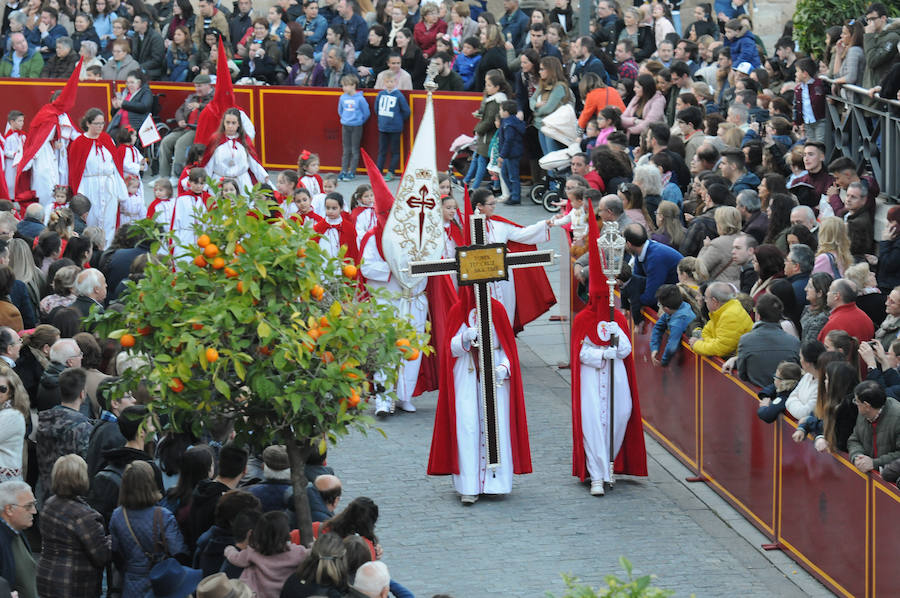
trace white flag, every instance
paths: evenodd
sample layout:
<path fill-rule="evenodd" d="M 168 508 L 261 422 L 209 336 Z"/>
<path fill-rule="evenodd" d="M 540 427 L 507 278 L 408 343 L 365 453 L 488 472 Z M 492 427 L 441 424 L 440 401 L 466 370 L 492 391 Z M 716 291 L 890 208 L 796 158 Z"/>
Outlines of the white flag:
<path fill-rule="evenodd" d="M 426 103 L 426 108 L 412 148 L 409 160 L 383 232 L 382 243 L 385 258 L 398 282 L 409 289 L 421 284 L 421 279 L 409 275 L 408 266 L 409 261 L 433 261 L 441 258 L 444 247 L 444 234 L 436 159 L 434 113 L 430 95 Z"/>
<path fill-rule="evenodd" d="M 160 141 L 161 137 L 154 122 L 151 114 L 148 114 L 141 126 L 138 132 L 138 136 L 142 146 L 146 147 Z"/>

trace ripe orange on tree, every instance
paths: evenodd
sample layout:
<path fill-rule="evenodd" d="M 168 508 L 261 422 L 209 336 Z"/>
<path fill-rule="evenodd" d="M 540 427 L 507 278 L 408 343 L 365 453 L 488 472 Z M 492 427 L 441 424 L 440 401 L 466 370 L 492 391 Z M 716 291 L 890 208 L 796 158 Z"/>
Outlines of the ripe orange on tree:
<path fill-rule="evenodd" d="M 355 278 L 358 272 L 358 268 L 352 264 L 345 264 L 342 268 L 343 275 L 349 278 Z"/>
<path fill-rule="evenodd" d="M 205 234 L 203 234 L 197 239 L 197 243 L 199 247 L 203 248 L 207 247 L 210 243 L 211 241 L 209 236 Z"/>
<path fill-rule="evenodd" d="M 238 292 L 243 294 L 244 292 L 244 286 L 242 282 L 243 281 L 238 281 L 236 288 L 237 288 Z"/>
<path fill-rule="evenodd" d="M 305 258 L 306 256 L 306 251 L 304 247 L 302 247 L 297 250 L 296 256 L 301 258 Z"/>
<path fill-rule="evenodd" d="M 208 258 L 213 258 L 217 256 L 219 252 L 218 246 L 212 243 L 208 243 L 203 250 L 204 255 Z"/>
<path fill-rule="evenodd" d="M 205 355 L 207 362 L 212 363 L 218 360 L 219 356 L 218 351 L 214 348 L 210 347 L 205 350 Z"/>
<path fill-rule="evenodd" d="M 233 278 L 238 276 L 238 272 L 232 268 L 227 266 L 224 270 L 227 278 Z"/>
<path fill-rule="evenodd" d="M 419 349 L 413 348 L 406 355 L 406 359 L 410 361 L 414 361 L 418 358 L 420 353 Z"/>
<path fill-rule="evenodd" d="M 203 324 L 193 323 L 191 327 L 195 330 L 200 330 L 203 328 Z"/>
<path fill-rule="evenodd" d="M 322 299 L 324 295 L 324 288 L 320 285 L 316 283 L 311 290 L 311 294 L 313 298 L 317 300 L 317 301 Z"/>
<path fill-rule="evenodd" d="M 179 393 L 183 391 L 185 387 L 183 383 L 180 379 L 176 377 L 171 380 L 169 384 L 169 388 L 175 392 Z"/>
<path fill-rule="evenodd" d="M 124 333 L 120 338 L 120 342 L 121 346 L 125 348 L 129 348 L 134 346 L 136 341 L 134 336 L 129 333 Z"/>
<path fill-rule="evenodd" d="M 308 331 L 309 336 L 315 340 L 317 340 L 323 333 L 317 328 L 313 328 Z"/>
<path fill-rule="evenodd" d="M 206 260 L 202 254 L 198 254 L 194 259 L 193 262 L 195 265 L 202 268 L 207 266 L 208 264 Z"/>
<path fill-rule="evenodd" d="M 212 267 L 217 270 L 219 270 L 225 267 L 225 260 L 221 257 L 216 257 L 212 262 Z"/>
<path fill-rule="evenodd" d="M 319 327 L 322 328 L 326 328 L 326 329 L 330 327 L 330 323 L 327 317 L 325 316 L 321 316 L 318 321 Z"/>
<path fill-rule="evenodd" d="M 234 251 L 235 255 L 243 254 L 247 253 L 243 247 L 240 243 L 235 244 L 235 249 Z"/>
<path fill-rule="evenodd" d="M 332 362 L 336 359 L 331 351 L 324 351 L 322 354 L 322 361 L 327 364 Z"/>

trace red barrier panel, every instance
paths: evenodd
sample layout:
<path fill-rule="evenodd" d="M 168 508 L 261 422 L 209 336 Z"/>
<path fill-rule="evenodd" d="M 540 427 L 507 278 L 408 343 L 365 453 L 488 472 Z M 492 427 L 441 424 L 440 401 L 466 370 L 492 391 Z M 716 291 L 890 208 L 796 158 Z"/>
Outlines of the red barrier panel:
<path fill-rule="evenodd" d="M 871 564 L 869 536 L 871 482 L 869 477 L 855 469 L 846 459 L 844 454 L 833 455 L 817 453 L 809 441 L 797 445 L 790 437 L 796 428 L 793 421 L 780 419 L 781 463 L 779 473 L 780 494 L 781 498 L 779 517 L 780 527 L 778 541 L 809 571 L 845 596 L 869 596 L 868 570 Z M 896 560 L 897 538 L 895 534 L 892 541 L 894 549 L 887 552 Z M 897 591 L 895 585 L 890 591 Z"/>
<path fill-rule="evenodd" d="M 341 163 L 341 128 L 337 111 L 338 89 L 259 86 L 236 86 L 234 90 L 238 105 L 247 113 L 257 130 L 255 144 L 264 167 L 271 169 L 296 169 L 297 157 L 304 148 L 319 154 L 323 171 L 339 171 Z M 434 94 L 437 163 L 439 170 L 444 170 L 449 161 L 451 142 L 461 134 L 471 135 L 476 120 L 471 113 L 479 108 L 481 94 L 458 92 L 438 92 Z M 15 108 L 26 113 L 26 127 L 36 111 L 47 102 L 52 91 L 63 87 L 63 80 L 40 80 L 0 79 L 0 114 L 4 115 Z M 81 82 L 76 104 L 70 116 L 77 121 L 89 107 L 98 107 L 111 111 L 111 95 L 123 88 L 124 82 L 104 82 Z M 159 98 L 161 106 L 159 117 L 161 122 L 174 117 L 175 111 L 193 90 L 193 85 L 186 83 L 151 82 L 151 89 Z M 426 93 L 404 92 L 410 102 L 411 114 L 401 141 L 401 170 L 405 167 L 406 159 L 424 110 Z M 362 145 L 374 158 L 378 149 L 377 115 L 374 110 L 375 90 L 363 90 L 373 114 L 365 125 Z"/>
<path fill-rule="evenodd" d="M 713 361 L 707 358 L 700 358 L 700 415 L 701 475 L 705 476 L 718 492 L 740 511 L 758 528 L 770 538 L 774 538 L 776 514 L 777 436 L 775 427 L 760 420 L 756 414 L 759 402 L 755 392 L 740 380 L 721 374 L 721 360 Z"/>
<path fill-rule="evenodd" d="M 900 519 L 900 493 L 896 485 L 888 484 L 878 477 L 873 476 L 872 485 L 873 489 L 872 518 L 872 595 L 881 595 L 896 594 L 900 585 L 900 569 L 897 565 L 897 523 Z"/>
<path fill-rule="evenodd" d="M 697 356 L 684 344 L 667 367 L 655 367 L 649 361 L 651 331 L 657 317 L 652 312 L 646 311 L 649 323 L 634 327 L 633 344 L 636 367 L 639 371 L 641 409 L 645 428 L 673 454 L 694 472 L 698 470 L 699 447 L 697 430 L 698 414 L 696 373 Z"/>
<path fill-rule="evenodd" d="M 51 94 L 64 86 L 66 80 L 20 79 L 1 79 L 0 84 L 0 115 L 4 119 L 1 128 L 5 129 L 6 116 L 12 110 L 20 110 L 25 114 L 26 122 L 26 131 L 30 121 L 40 108 L 49 102 Z M 89 108 L 96 107 L 107 110 L 107 115 L 111 109 L 111 88 L 109 82 L 101 81 L 99 82 L 83 82 L 79 84 L 77 96 L 74 107 L 69 113 L 73 121 L 73 125 L 78 127 L 78 121 Z"/>

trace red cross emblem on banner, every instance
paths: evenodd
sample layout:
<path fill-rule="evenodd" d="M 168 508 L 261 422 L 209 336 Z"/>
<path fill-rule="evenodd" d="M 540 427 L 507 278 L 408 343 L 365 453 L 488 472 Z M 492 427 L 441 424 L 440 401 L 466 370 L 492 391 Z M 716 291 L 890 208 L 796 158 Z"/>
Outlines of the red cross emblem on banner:
<path fill-rule="evenodd" d="M 407 199 L 406 204 L 413 209 L 419 208 L 419 245 L 421 248 L 422 242 L 423 232 L 425 216 L 424 211 L 426 208 L 430 210 L 434 208 L 436 204 L 434 198 L 429 196 L 428 186 L 424 185 L 419 190 L 419 196 L 411 196 Z"/>

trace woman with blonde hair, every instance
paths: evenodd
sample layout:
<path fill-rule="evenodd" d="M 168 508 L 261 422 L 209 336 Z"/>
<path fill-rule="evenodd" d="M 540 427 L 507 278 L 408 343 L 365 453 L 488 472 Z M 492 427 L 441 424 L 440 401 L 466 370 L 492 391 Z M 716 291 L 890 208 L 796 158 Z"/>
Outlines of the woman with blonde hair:
<path fill-rule="evenodd" d="M 681 222 L 681 211 L 676 203 L 669 201 L 662 201 L 657 209 L 655 221 L 658 229 L 651 235 L 651 239 L 677 249 L 680 245 L 685 235 L 685 230 Z"/>
<path fill-rule="evenodd" d="M 40 298 L 46 293 L 47 280 L 45 275 L 35 264 L 31 250 L 27 242 L 19 238 L 12 238 L 9 243 L 9 264 L 18 280 L 24 283 L 28 291 L 28 296 L 31 302 L 35 315 L 38 311 Z"/>
<path fill-rule="evenodd" d="M 68 454 L 57 459 L 51 470 L 51 496 L 42 507 L 39 524 L 43 545 L 37 568 L 37 587 L 40 595 L 64 598 L 79 598 L 100 596 L 102 573 L 111 556 L 111 541 L 105 530 L 102 516 L 83 499 L 90 487 L 86 461 L 78 454 Z"/>
<path fill-rule="evenodd" d="M 836 279 L 842 277 L 846 269 L 854 263 L 850 250 L 850 240 L 848 235 L 846 223 L 841 218 L 833 216 L 827 218 L 820 223 L 818 236 L 819 244 L 812 273 L 823 272 L 830 274 Z"/>
<path fill-rule="evenodd" d="M 16 374 L 9 369 L 0 369 L 0 482 L 14 480 L 23 482 L 25 474 L 25 445 L 26 423 L 30 417 L 30 400 L 27 392 Z M 17 338 L 13 339 L 3 338 L 9 331 L 0 331 L 0 341 L 18 343 L 22 342 Z"/>
<path fill-rule="evenodd" d="M 705 268 L 704 264 L 695 257 L 688 256 L 684 258 L 677 265 L 678 281 L 677 285 L 684 298 L 692 307 L 696 313 L 701 313 L 701 309 L 704 303 L 703 296 L 699 289 L 702 284 L 708 281 L 709 277 L 708 273 Z"/>
<path fill-rule="evenodd" d="M 727 206 L 720 206 L 714 213 L 718 237 L 704 242 L 704 246 L 700 251 L 697 258 L 704 266 L 709 275 L 710 280 L 730 283 L 739 288 L 740 282 L 740 265 L 736 263 L 732 257 L 732 245 L 735 238 L 741 233 L 742 221 L 740 213 L 735 207 Z"/>
<path fill-rule="evenodd" d="M 342 595 L 346 589 L 349 581 L 344 558 L 346 551 L 341 536 L 333 532 L 329 532 L 319 536 L 313 544 L 309 556 L 301 563 L 296 572 L 287 579 L 281 593 L 281 597 L 288 598 L 298 596 L 323 596 Z"/>

